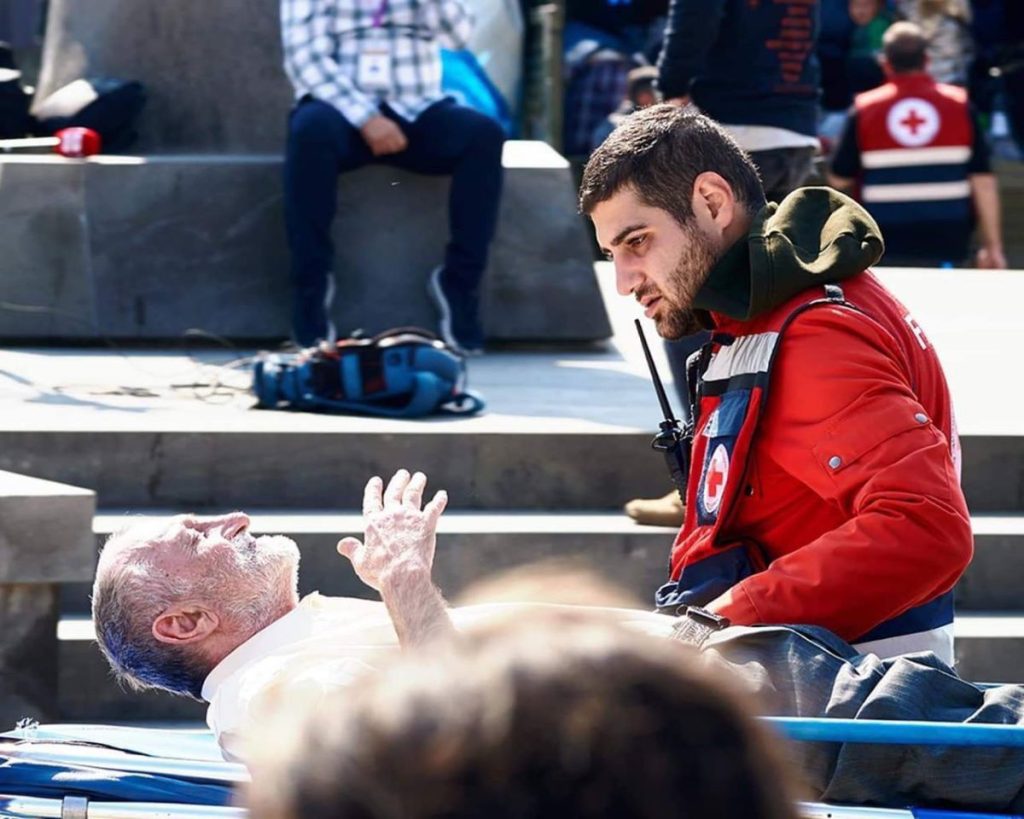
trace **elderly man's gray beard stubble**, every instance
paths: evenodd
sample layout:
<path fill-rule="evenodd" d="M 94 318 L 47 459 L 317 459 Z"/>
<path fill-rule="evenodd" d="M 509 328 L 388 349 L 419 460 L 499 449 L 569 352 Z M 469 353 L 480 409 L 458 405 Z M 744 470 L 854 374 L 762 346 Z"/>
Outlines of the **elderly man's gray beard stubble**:
<path fill-rule="evenodd" d="M 254 632 L 262 629 L 291 609 L 298 597 L 298 572 L 300 557 L 298 547 L 291 539 L 279 535 L 254 537 L 245 531 L 234 538 L 236 562 L 231 577 L 208 578 L 211 589 L 221 588 L 221 599 L 229 612 Z"/>
<path fill-rule="evenodd" d="M 664 339 L 675 340 L 692 335 L 705 329 L 692 307 L 698 293 L 707 281 L 711 270 L 724 254 L 711 239 L 702 234 L 695 224 L 695 219 L 683 226 L 688 239 L 675 268 L 668 277 L 667 285 L 672 291 L 660 293 L 666 303 L 656 319 L 657 332 Z M 649 288 L 635 293 L 638 300 L 646 297 Z"/>

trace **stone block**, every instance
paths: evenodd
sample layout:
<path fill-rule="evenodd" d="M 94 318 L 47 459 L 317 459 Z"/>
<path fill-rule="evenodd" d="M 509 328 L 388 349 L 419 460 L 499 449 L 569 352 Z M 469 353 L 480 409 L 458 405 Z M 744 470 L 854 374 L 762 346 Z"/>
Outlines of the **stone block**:
<path fill-rule="evenodd" d="M 57 587 L 52 585 L 0 583 L 0 650 L 0 730 L 10 730 L 18 720 L 26 717 L 43 721 L 56 719 L 57 713 Z"/>
<path fill-rule="evenodd" d="M 95 488 L 105 507 L 183 508 L 195 511 L 213 508 L 335 508 L 340 498 L 361 498 L 367 475 L 389 473 L 400 465 L 429 472 L 434 485 L 446 487 L 457 509 L 617 509 L 628 497 L 654 497 L 666 490 L 664 466 L 649 450 L 649 432 L 600 436 L 553 433 L 461 433 L 422 423 L 419 432 L 316 431 L 297 431 L 310 426 L 309 416 L 295 415 L 293 431 L 255 432 L 174 431 L 104 432 L 94 431 L 0 432 L 0 468 L 17 463 L 40 474 Z"/>
<path fill-rule="evenodd" d="M 87 164 L 85 207 L 90 230 L 91 262 L 99 326 L 103 335 L 119 338 L 175 338 L 195 327 L 226 337 L 286 337 L 289 332 L 287 257 L 281 201 L 280 161 L 273 157 L 236 157 L 194 156 L 102 159 Z"/>
<path fill-rule="evenodd" d="M 506 179 L 498 229 L 484 286 L 482 316 L 487 337 L 498 340 L 591 340 L 608 338 L 611 332 L 599 290 L 594 280 L 591 252 L 582 218 L 576 212 L 575 189 L 568 163 L 544 142 L 512 142 L 506 144 L 504 159 Z M 420 176 L 381 165 L 342 176 L 339 187 L 339 214 L 334 231 L 337 254 L 337 291 L 334 317 L 340 332 L 361 328 L 371 333 L 402 325 L 436 326 L 436 314 L 426 296 L 427 275 L 443 258 L 448 232 L 447 215 L 448 178 Z"/>
<path fill-rule="evenodd" d="M 84 217 L 84 164 L 55 157 L 6 157 L 0 163 L 0 228 L 3 251 L 0 261 L 0 320 L 6 337 L 91 336 L 97 332 L 94 292 L 89 274 L 88 236 Z"/>
<path fill-rule="evenodd" d="M 6 472 L 0 472 L 0 588 L 5 584 L 43 584 L 91 580 L 95 563 L 95 553 L 92 532 L 92 519 L 95 509 L 95 494 L 88 490 Z"/>
<path fill-rule="evenodd" d="M 42 312 L 0 311 L 0 337 L 174 339 L 193 328 L 236 339 L 284 338 L 290 333 L 289 263 L 283 224 L 280 159 L 274 156 L 101 157 L 84 163 L 57 159 L 0 160 L 0 216 L 0 240 L 14 250 L 0 258 L 0 291 L 8 302 L 30 304 Z M 612 333 L 594 276 L 584 225 L 575 211 L 574 188 L 567 162 L 549 147 L 536 142 L 510 142 L 506 148 L 507 189 L 484 291 L 483 318 L 487 335 L 494 340 L 596 340 Z M 370 333 L 402 325 L 436 326 L 437 317 L 425 291 L 429 272 L 442 260 L 447 233 L 447 178 L 423 176 L 375 165 L 341 177 L 334 239 L 338 249 L 334 321 L 343 334 L 360 328 Z"/>
<path fill-rule="evenodd" d="M 957 637 L 955 649 L 958 673 L 965 679 L 976 682 L 989 683 L 1024 683 L 1024 640 L 1019 636 L 992 636 Z"/>
<path fill-rule="evenodd" d="M 286 119 L 294 94 L 284 72 L 280 39 L 279 0 L 67 0 L 50 0 L 47 31 L 37 101 L 75 79 L 103 76 L 144 82 L 150 99 L 139 123 L 139 150 L 147 154 L 190 151 L 263 153 L 280 151 L 284 143 Z"/>

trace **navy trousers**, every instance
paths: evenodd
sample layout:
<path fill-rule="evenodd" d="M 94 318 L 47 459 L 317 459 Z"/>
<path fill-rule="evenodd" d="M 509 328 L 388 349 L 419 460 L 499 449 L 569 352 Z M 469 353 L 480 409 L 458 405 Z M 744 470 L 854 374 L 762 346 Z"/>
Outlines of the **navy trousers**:
<path fill-rule="evenodd" d="M 293 331 L 297 342 L 304 347 L 328 336 L 328 299 L 335 254 L 330 232 L 337 206 L 337 175 L 376 161 L 423 174 L 452 176 L 449 204 L 450 237 L 445 254 L 446 281 L 475 297 L 486 266 L 489 246 L 495 232 L 503 178 L 502 155 L 504 133 L 497 121 L 448 99 L 432 105 L 413 122 L 403 120 L 384 106 L 381 112 L 399 125 L 408 139 L 408 148 L 399 154 L 375 158 L 359 132 L 332 105 L 307 97 L 291 113 L 285 168 L 285 215 L 292 262 L 293 306 Z"/>

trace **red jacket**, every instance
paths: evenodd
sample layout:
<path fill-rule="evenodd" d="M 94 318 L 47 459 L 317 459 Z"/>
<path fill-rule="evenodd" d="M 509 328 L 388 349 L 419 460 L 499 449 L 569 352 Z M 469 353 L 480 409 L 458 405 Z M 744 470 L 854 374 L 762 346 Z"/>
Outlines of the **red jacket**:
<path fill-rule="evenodd" d="M 972 557 L 972 534 L 966 503 L 959 485 L 959 450 L 950 395 L 937 355 L 911 314 L 867 272 L 841 284 L 848 306 L 822 303 L 785 320 L 822 292 L 803 293 L 755 319 L 742 322 L 715 314 L 716 338 L 769 338 L 784 327 L 765 374 L 763 404 L 745 452 L 742 434 L 731 453 L 725 428 L 705 429 L 711 419 L 703 410 L 697 428 L 687 519 L 673 549 L 672 578 L 701 572 L 700 563 L 719 561 L 733 543 L 746 543 L 753 559 L 735 584 L 709 604 L 737 624 L 804 623 L 824 626 L 850 642 L 888 637 L 878 626 L 947 594 Z M 719 497 L 723 463 L 734 490 Z M 717 454 L 702 445 L 702 436 L 712 444 L 725 439 L 727 446 Z M 952 619 L 952 600 L 948 600 L 946 620 Z"/>

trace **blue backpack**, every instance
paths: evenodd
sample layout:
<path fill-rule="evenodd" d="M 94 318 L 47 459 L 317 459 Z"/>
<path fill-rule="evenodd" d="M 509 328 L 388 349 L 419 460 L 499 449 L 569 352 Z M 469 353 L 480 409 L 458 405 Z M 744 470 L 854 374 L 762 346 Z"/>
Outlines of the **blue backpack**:
<path fill-rule="evenodd" d="M 346 339 L 331 347 L 310 348 L 293 354 L 263 354 L 254 366 L 253 390 L 258 400 L 257 407 L 269 409 L 289 409 L 362 414 L 396 418 L 417 418 L 440 413 L 470 415 L 484 410 L 485 402 L 479 395 L 466 389 L 465 360 L 430 332 L 417 328 L 398 328 L 369 339 Z"/>

